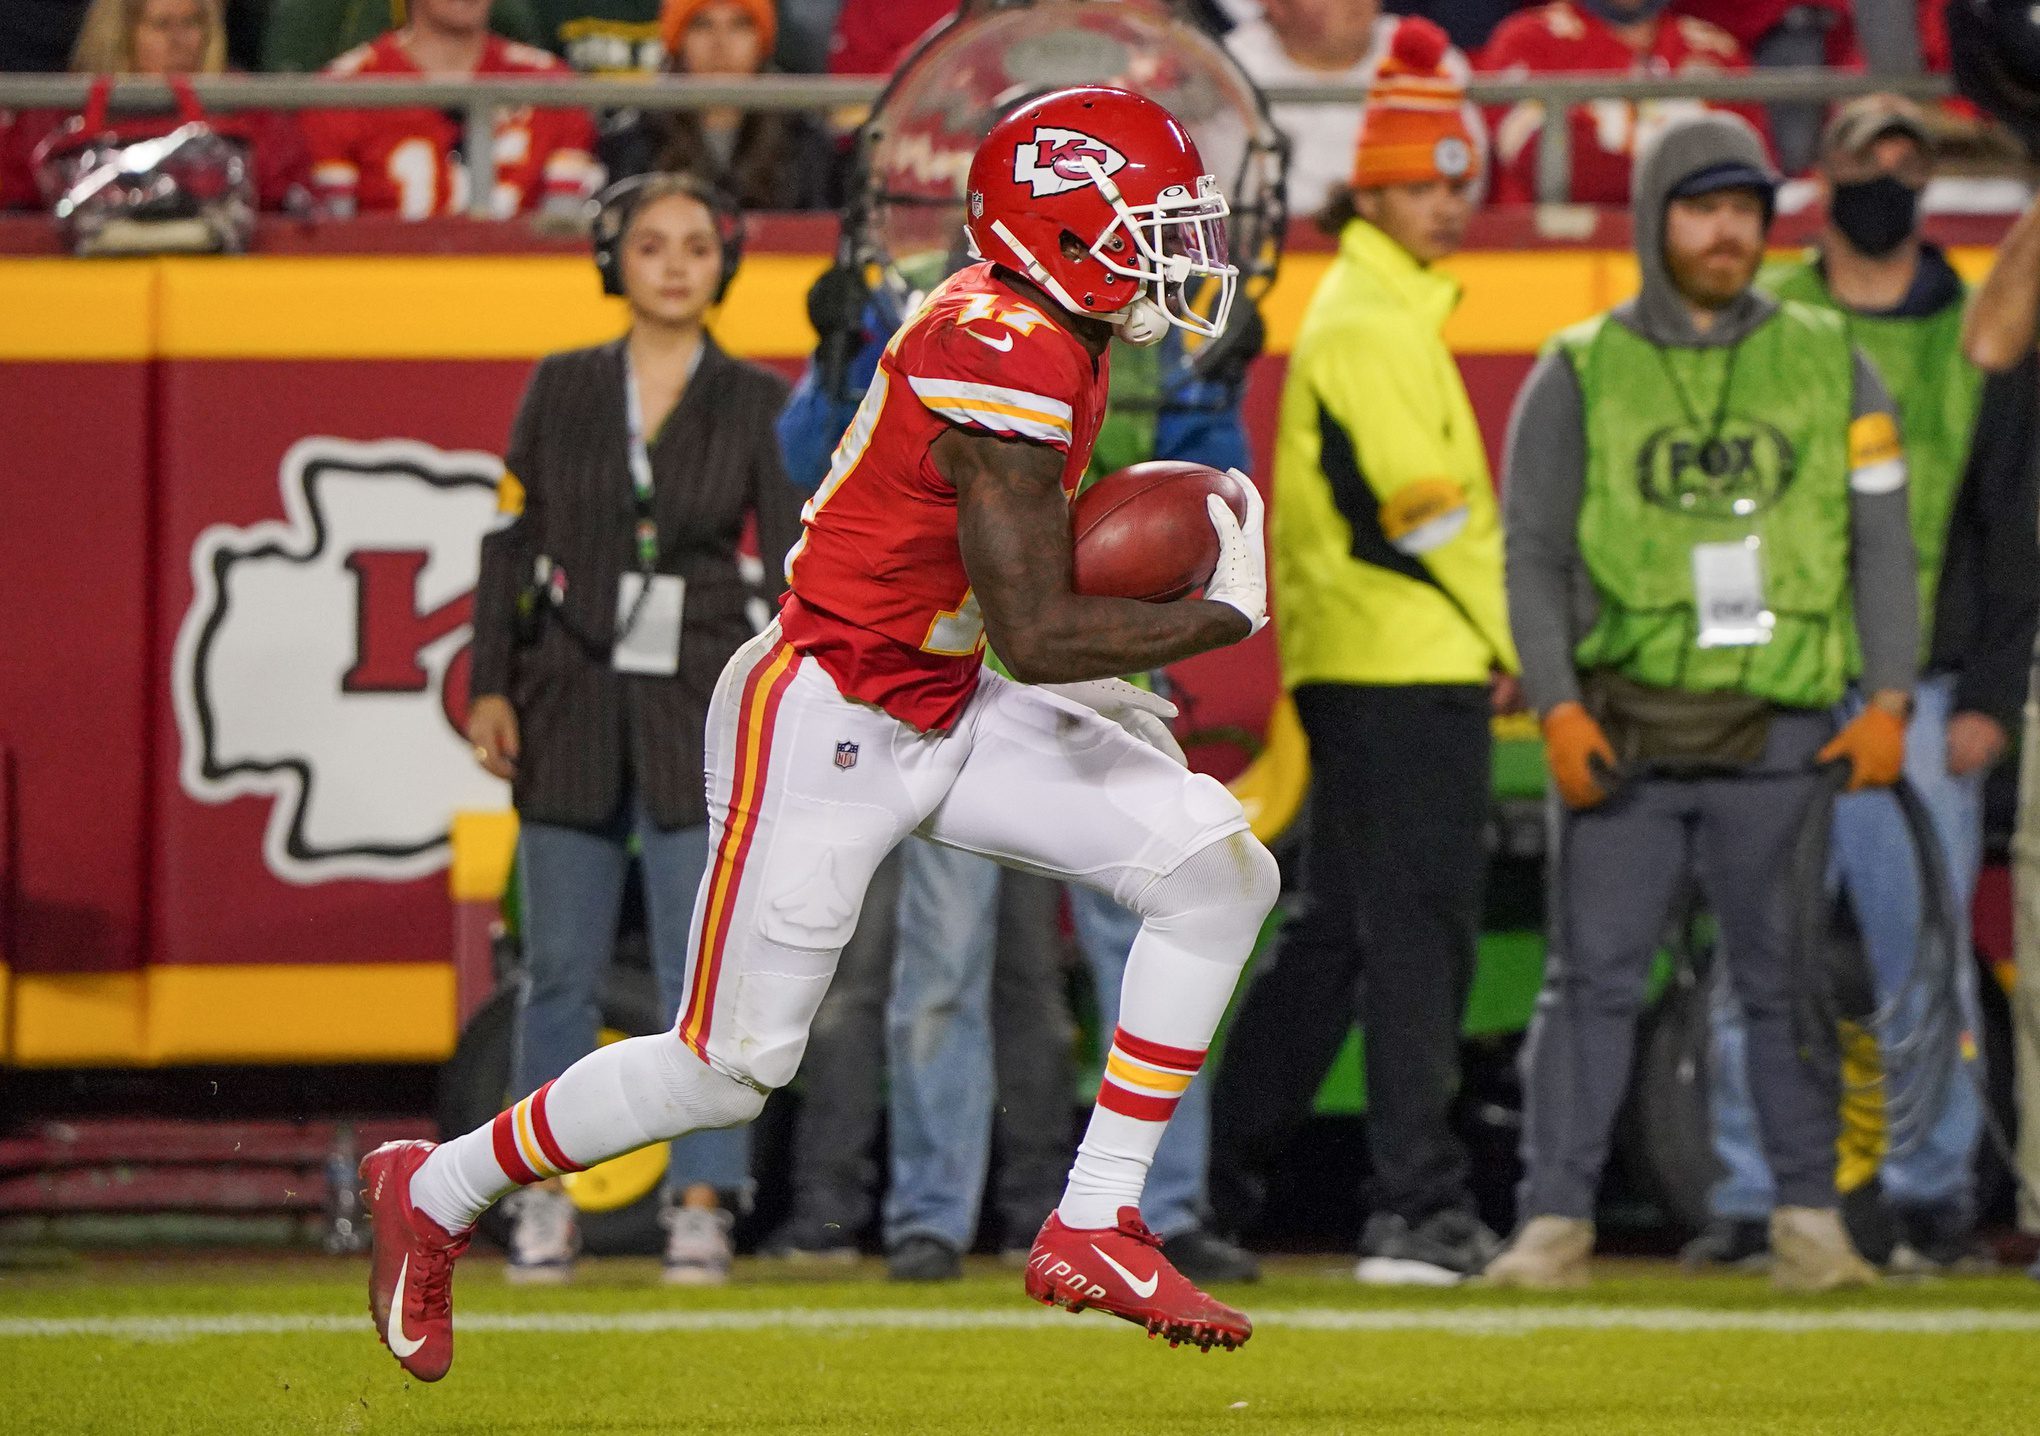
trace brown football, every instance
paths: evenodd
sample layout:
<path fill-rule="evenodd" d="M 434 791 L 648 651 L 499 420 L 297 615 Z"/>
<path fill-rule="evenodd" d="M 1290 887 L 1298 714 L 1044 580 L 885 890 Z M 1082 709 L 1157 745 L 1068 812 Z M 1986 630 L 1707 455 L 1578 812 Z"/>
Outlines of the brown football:
<path fill-rule="evenodd" d="M 1075 591 L 1084 595 L 1166 602 L 1189 596 L 1208 582 L 1219 558 L 1219 544 L 1205 503 L 1208 495 L 1219 494 L 1244 523 L 1248 503 L 1230 474 L 1197 463 L 1150 460 L 1101 478 L 1077 498 L 1073 507 Z"/>

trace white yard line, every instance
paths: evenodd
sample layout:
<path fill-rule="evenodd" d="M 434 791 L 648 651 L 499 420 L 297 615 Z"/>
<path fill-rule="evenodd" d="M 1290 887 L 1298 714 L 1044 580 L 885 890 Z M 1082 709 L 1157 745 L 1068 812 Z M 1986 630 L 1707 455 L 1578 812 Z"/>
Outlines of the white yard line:
<path fill-rule="evenodd" d="M 1525 1306 L 1500 1308 L 1274 1309 L 1255 1314 L 1257 1328 L 1336 1332 L 1422 1331 L 1474 1336 L 1520 1336 L 1546 1331 L 1748 1332 L 1785 1334 L 1835 1332 L 1937 1335 L 2040 1332 L 2040 1310 L 1957 1308 L 1918 1310 L 1725 1310 L 1669 1307 Z M 611 1313 L 470 1313 L 458 1317 L 459 1331 L 558 1334 L 814 1331 L 851 1336 L 876 1330 L 956 1332 L 1037 1329 L 1074 1332 L 1132 1329 L 1100 1320 L 1072 1321 L 1067 1314 L 1016 1309 L 820 1308 L 779 1308 Z M 259 1335 L 340 1334 L 371 1335 L 366 1315 L 233 1313 L 0 1319 L 0 1339 L 69 1338 L 164 1341 Z"/>

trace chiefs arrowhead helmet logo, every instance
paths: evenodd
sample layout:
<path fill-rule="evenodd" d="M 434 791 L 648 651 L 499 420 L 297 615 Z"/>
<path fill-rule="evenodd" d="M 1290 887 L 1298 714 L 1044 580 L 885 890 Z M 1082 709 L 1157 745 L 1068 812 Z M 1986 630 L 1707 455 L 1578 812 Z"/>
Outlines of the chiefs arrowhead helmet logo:
<path fill-rule="evenodd" d="M 1048 126 L 1036 127 L 1034 140 L 1015 146 L 1014 182 L 1028 185 L 1036 198 L 1070 191 L 1094 184 L 1089 160 L 1108 176 L 1118 172 L 1128 163 L 1124 155 L 1097 138 L 1078 131 Z"/>

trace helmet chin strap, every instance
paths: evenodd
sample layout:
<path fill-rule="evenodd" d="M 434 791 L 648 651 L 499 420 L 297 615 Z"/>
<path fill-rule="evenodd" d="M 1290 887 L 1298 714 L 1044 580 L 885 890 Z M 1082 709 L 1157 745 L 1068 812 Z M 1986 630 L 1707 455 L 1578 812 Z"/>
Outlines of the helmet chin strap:
<path fill-rule="evenodd" d="M 1078 315 L 1087 315 L 1088 311 L 1080 305 L 1001 220 L 994 219 L 991 226 L 993 231 L 1019 260 L 1026 274 L 1069 312 Z M 1109 319 L 1110 316 L 1088 316 Z"/>
<path fill-rule="evenodd" d="M 1143 292 L 1121 310 L 1102 314 L 1089 311 L 1079 304 L 1001 220 L 993 220 L 991 229 L 1018 259 L 1027 275 L 1071 314 L 1100 320 L 1117 328 L 1120 337 L 1137 346 L 1144 347 L 1154 344 L 1164 337 L 1171 325 L 1165 310 Z"/>

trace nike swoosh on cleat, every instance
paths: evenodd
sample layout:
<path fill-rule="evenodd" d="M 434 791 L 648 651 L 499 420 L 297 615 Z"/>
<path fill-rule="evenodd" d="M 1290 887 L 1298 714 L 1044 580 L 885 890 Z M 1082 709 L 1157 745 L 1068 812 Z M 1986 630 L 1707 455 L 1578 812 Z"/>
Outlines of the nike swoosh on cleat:
<path fill-rule="evenodd" d="M 1001 352 L 1011 352 L 1015 341 L 1013 334 L 1008 334 L 995 338 L 991 337 L 979 332 L 966 329 L 964 331 L 987 345 Z"/>
<path fill-rule="evenodd" d="M 1137 1296 L 1144 1300 L 1152 1297 L 1158 1288 L 1159 1280 L 1159 1271 L 1142 1280 L 1093 1243 L 1091 1249 L 1120 1276 Z"/>
<path fill-rule="evenodd" d="M 393 1293 L 386 1335 L 390 1351 L 400 1359 L 412 1355 L 422 1347 L 425 1338 L 406 1338 L 403 1327 L 404 1296 L 408 1272 L 408 1255 L 405 1255 Z"/>

